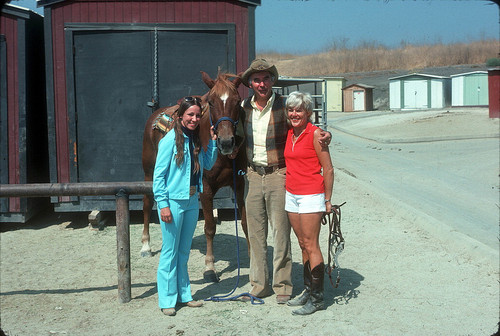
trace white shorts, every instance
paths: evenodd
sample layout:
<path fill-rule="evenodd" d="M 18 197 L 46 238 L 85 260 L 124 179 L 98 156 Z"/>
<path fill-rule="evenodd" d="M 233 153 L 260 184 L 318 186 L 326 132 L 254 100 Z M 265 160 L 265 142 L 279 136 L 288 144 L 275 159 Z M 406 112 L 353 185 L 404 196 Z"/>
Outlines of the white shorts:
<path fill-rule="evenodd" d="M 325 197 L 324 193 L 307 195 L 296 195 L 289 193 L 291 192 L 286 191 L 285 204 L 285 210 L 289 212 L 296 213 L 307 213 L 326 212 Z"/>

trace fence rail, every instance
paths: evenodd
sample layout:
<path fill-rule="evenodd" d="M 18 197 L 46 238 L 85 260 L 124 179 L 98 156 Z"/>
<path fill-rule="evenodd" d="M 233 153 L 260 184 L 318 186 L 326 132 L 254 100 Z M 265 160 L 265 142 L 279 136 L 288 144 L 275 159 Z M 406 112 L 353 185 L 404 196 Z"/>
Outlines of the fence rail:
<path fill-rule="evenodd" d="M 134 194 L 152 194 L 152 182 L 96 182 L 94 183 L 61 183 L 55 184 L 51 183 L 29 184 L 0 184 L 0 197 L 38 197 L 61 196 L 81 196 L 112 195 L 116 195 L 116 223 L 117 245 L 118 285 L 118 298 L 121 303 L 128 303 L 131 299 L 131 280 L 130 257 L 130 226 L 129 195 Z"/>
<path fill-rule="evenodd" d="M 37 197 L 60 196 L 84 196 L 107 195 L 115 195 L 121 190 L 128 194 L 152 194 L 152 182 L 93 182 L 91 183 L 87 182 L 85 183 L 47 183 L 25 184 L 0 184 L 0 197 Z"/>

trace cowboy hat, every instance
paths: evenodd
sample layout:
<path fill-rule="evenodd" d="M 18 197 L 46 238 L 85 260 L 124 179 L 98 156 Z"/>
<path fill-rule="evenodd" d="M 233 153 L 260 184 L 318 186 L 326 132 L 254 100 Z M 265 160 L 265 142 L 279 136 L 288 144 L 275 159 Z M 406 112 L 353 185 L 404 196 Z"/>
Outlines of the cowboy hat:
<path fill-rule="evenodd" d="M 275 82 L 278 78 L 278 72 L 275 66 L 274 65 L 270 65 L 265 59 L 255 59 L 251 64 L 249 68 L 245 71 L 241 77 L 241 81 L 245 86 L 250 87 L 249 78 L 251 75 L 257 72 L 262 72 L 266 71 L 270 73 L 274 78 Z"/>

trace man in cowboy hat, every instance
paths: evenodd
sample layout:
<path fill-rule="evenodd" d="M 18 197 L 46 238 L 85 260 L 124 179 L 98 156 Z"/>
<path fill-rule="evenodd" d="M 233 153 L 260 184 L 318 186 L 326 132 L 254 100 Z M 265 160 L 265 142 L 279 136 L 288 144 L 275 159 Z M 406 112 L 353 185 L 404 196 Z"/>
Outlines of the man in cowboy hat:
<path fill-rule="evenodd" d="M 246 198 L 246 211 L 250 249 L 250 280 L 252 287 L 250 294 L 256 297 L 264 297 L 270 295 L 274 292 L 278 303 L 283 304 L 289 300 L 292 293 L 291 271 L 292 267 L 290 234 L 291 229 L 285 209 L 285 166 L 284 151 L 288 129 L 284 97 L 272 91 L 272 87 L 278 79 L 278 72 L 275 66 L 262 59 L 255 59 L 241 77 L 242 83 L 253 90 L 254 94 L 242 101 L 244 132 L 247 142 L 247 154 L 249 167 L 247 175 L 248 183 L 248 192 Z M 274 245 L 272 288 L 270 286 L 267 259 L 267 244 L 268 222 L 271 227 Z M 331 138 L 330 132 L 325 132 L 320 140 L 326 147 L 329 143 Z M 248 296 L 243 300 L 250 300 Z"/>

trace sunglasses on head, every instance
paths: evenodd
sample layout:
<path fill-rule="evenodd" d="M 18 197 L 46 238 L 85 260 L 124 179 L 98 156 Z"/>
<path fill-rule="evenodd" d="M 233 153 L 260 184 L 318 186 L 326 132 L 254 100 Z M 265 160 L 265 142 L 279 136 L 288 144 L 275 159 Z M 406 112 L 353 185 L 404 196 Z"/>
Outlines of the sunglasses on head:
<path fill-rule="evenodd" d="M 199 103 L 200 101 L 201 103 L 201 99 L 197 97 L 187 96 L 189 97 L 185 97 L 184 100 L 187 102 L 191 102 L 195 101 Z"/>

